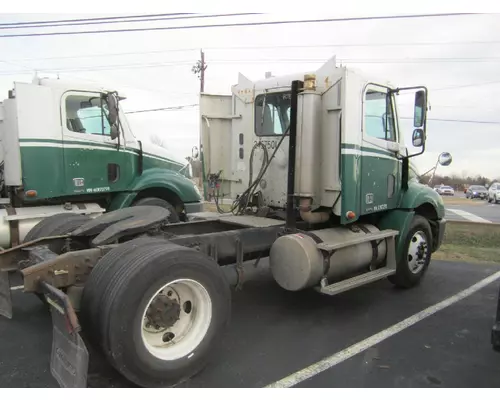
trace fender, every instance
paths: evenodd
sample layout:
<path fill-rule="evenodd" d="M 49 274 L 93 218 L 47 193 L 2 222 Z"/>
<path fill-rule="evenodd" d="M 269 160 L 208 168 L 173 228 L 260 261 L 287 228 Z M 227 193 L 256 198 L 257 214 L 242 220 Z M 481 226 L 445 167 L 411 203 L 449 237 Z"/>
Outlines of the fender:
<path fill-rule="evenodd" d="M 445 209 L 443 201 L 440 195 L 430 188 L 417 182 L 410 181 L 408 189 L 403 195 L 401 199 L 399 208 L 388 212 L 383 215 L 377 223 L 377 227 L 382 230 L 387 229 L 399 230 L 399 234 L 396 238 L 396 251 L 397 259 L 400 258 L 404 250 L 402 244 L 401 238 L 406 237 L 411 222 L 416 213 L 415 209 L 427 203 L 435 210 L 438 220 L 442 220 L 445 215 Z"/>
<path fill-rule="evenodd" d="M 399 231 L 399 233 L 396 237 L 396 254 L 397 260 L 399 260 L 404 251 L 401 238 L 403 238 L 407 235 L 409 228 L 411 222 L 415 214 L 415 212 L 411 210 L 405 210 L 398 209 L 389 211 L 383 215 L 377 223 L 377 227 L 381 230 L 389 229 L 393 229 Z"/>
<path fill-rule="evenodd" d="M 202 201 L 200 193 L 195 183 L 186 177 L 175 171 L 159 168 L 151 168 L 144 171 L 142 175 L 135 178 L 127 192 L 123 192 L 114 198 L 108 210 L 113 210 L 130 206 L 137 193 L 146 189 L 157 188 L 167 189 L 175 194 L 181 199 L 183 203 L 192 203 Z"/>
<path fill-rule="evenodd" d="M 445 208 L 444 203 L 440 195 L 429 187 L 414 181 L 410 181 L 408 185 L 408 190 L 403 195 L 400 202 L 399 209 L 409 210 L 413 210 L 426 203 L 430 204 L 435 210 L 438 220 L 445 218 Z"/>

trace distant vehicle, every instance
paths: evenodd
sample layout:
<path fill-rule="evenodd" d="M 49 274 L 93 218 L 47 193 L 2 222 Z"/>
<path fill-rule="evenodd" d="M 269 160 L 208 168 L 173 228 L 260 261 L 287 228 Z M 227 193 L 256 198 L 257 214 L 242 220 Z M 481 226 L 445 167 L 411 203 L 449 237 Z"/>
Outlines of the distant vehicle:
<path fill-rule="evenodd" d="M 467 189 L 466 194 L 466 198 L 474 199 L 475 198 L 486 199 L 488 196 L 488 191 L 486 187 L 481 185 L 472 185 Z"/>
<path fill-rule="evenodd" d="M 455 193 L 453 188 L 450 186 L 446 186 L 442 185 L 444 186 L 440 186 L 436 189 L 437 193 L 443 196 L 454 196 Z"/>
<path fill-rule="evenodd" d="M 500 183 L 495 183 L 491 185 L 488 192 L 488 202 L 491 203 L 491 202 L 498 203 L 500 202 Z"/>

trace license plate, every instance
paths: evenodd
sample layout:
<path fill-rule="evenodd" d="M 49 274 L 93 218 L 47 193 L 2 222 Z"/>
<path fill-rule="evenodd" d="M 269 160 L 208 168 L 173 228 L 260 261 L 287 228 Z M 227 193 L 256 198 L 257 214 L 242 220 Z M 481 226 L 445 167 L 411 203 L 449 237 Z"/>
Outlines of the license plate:
<path fill-rule="evenodd" d="M 68 388 L 87 388 L 87 379 L 89 359 L 89 354 L 86 346 L 79 332 L 80 328 L 75 312 L 68 298 L 63 292 L 42 281 L 41 285 L 45 296 L 50 306 L 52 319 L 53 335 L 51 358 L 50 367 L 51 373 L 61 387 Z"/>

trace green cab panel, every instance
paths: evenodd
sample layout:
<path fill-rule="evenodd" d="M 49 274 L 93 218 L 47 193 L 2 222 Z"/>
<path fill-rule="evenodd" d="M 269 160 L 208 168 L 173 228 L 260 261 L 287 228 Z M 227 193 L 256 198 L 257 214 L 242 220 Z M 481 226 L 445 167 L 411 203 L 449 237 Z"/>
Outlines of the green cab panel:
<path fill-rule="evenodd" d="M 380 219 L 377 224 L 377 226 L 380 230 L 384 230 L 388 229 L 397 230 L 399 233 L 396 239 L 396 255 L 398 260 L 402 254 L 404 250 L 401 238 L 403 238 L 407 235 L 411 221 L 415 215 L 415 211 L 397 209 L 399 210 L 392 210 L 385 213 Z"/>
<path fill-rule="evenodd" d="M 141 176 L 136 177 L 136 178 L 131 185 L 129 190 L 137 193 L 145 189 L 158 188 L 168 189 L 174 193 L 185 203 L 198 202 L 202 200 L 201 195 L 193 181 L 178 172 L 167 169 L 156 168 L 145 169 Z"/>
<path fill-rule="evenodd" d="M 415 181 L 409 181 L 408 185 L 408 189 L 403 195 L 399 207 L 402 209 L 413 210 L 426 203 L 432 205 L 436 212 L 438 219 L 443 219 L 445 216 L 445 208 L 444 203 L 440 195 L 428 186 L 419 183 Z"/>

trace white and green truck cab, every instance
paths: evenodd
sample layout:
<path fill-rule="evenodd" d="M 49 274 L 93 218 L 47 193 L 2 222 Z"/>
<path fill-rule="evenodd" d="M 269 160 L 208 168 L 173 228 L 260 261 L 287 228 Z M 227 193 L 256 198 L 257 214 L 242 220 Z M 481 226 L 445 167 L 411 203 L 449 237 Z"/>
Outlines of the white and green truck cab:
<path fill-rule="evenodd" d="M 23 241 L 30 229 L 43 218 L 62 212 L 97 215 L 101 213 L 135 205 L 161 205 L 171 210 L 171 221 L 186 220 L 188 213 L 202 211 L 202 201 L 200 192 L 192 180 L 190 164 L 186 160 L 173 154 L 164 148 L 138 139 L 131 130 L 120 104 L 124 97 L 112 90 L 71 81 L 35 78 L 32 83 L 15 83 L 7 98 L 0 105 L 1 170 L 0 191 L 0 247 L 7 248 Z"/>
<path fill-rule="evenodd" d="M 443 238 L 446 220 L 443 200 L 430 187 L 419 183 L 418 174 L 413 158 L 425 152 L 427 89 L 423 87 L 398 88 L 383 80 L 338 65 L 334 56 L 317 70 L 276 77 L 270 76 L 254 82 L 241 74 L 229 95 L 201 94 L 201 147 L 205 164 L 204 169 L 211 172 L 222 171 L 221 193 L 233 199 L 241 195 L 253 179 L 257 180 L 263 165 L 268 164 L 248 203 L 256 209 L 266 206 L 274 216 L 284 216 L 290 180 L 289 163 L 294 162 L 293 196 L 299 205 L 301 219 L 314 224 L 335 220 L 341 230 L 357 224 L 369 224 L 380 229 L 393 229 L 400 232 L 396 240 L 398 256 L 404 253 L 408 234 L 416 220 L 424 219 L 432 233 L 431 244 L 418 236 L 410 239 L 418 242 L 415 249 L 427 246 L 429 254 L 437 250 Z M 413 146 L 407 146 L 401 126 L 397 98 L 402 91 L 415 96 Z M 291 100 L 291 85 L 294 80 L 305 81 L 298 104 L 296 156 L 294 160 L 289 160 L 289 136 L 286 129 L 295 123 L 290 120 Z M 409 254 L 414 263 L 418 258 Z"/>

